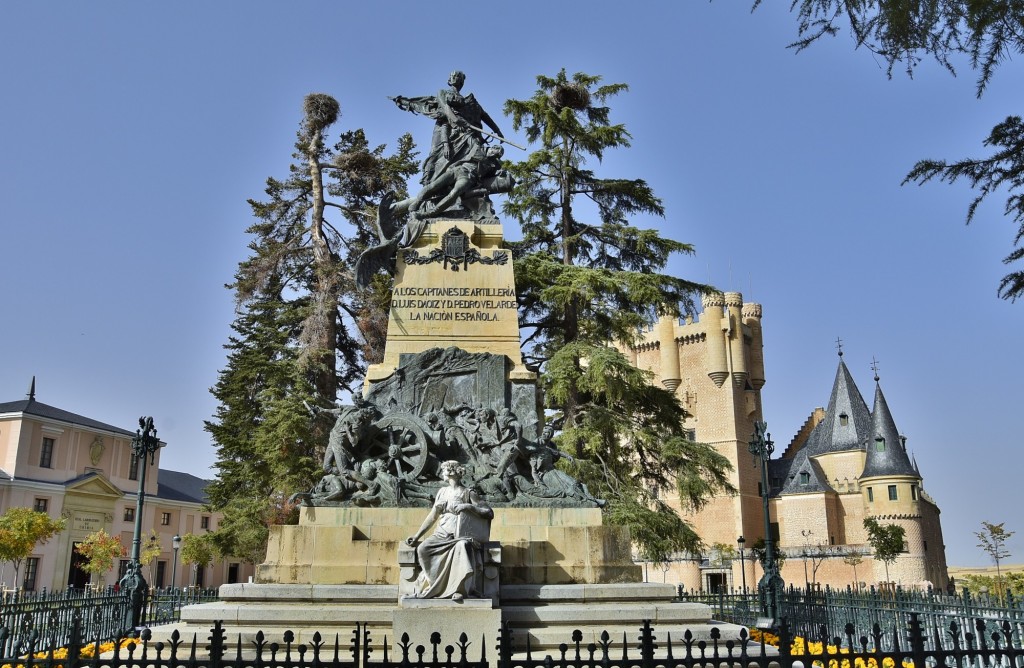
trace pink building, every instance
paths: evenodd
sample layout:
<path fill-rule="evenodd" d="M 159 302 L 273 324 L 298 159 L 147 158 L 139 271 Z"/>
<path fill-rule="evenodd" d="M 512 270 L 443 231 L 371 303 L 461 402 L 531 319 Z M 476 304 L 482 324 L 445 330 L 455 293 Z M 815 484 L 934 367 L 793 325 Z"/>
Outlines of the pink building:
<path fill-rule="evenodd" d="M 132 431 L 109 425 L 36 401 L 34 383 L 26 400 L 0 403 L 0 514 L 13 507 L 30 507 L 67 520 L 67 528 L 45 544 L 40 544 L 21 567 L 17 580 L 11 563 L 0 565 L 0 584 L 3 588 L 48 589 L 114 584 L 120 575 L 114 568 L 98 582 L 89 583 L 89 576 L 81 570 L 74 546 L 99 529 L 118 536 L 129 550 L 133 540 L 139 471 L 131 449 Z M 200 570 L 177 563 L 176 570 L 172 540 L 175 535 L 201 534 L 217 527 L 221 514 L 204 510 L 206 480 L 187 473 L 159 469 L 160 451 L 146 475 L 146 496 L 142 526 L 144 538 L 153 529 L 160 537 L 162 553 L 143 571 L 152 587 L 199 585 L 210 586 L 247 580 L 254 570 L 252 565 L 228 559 Z"/>

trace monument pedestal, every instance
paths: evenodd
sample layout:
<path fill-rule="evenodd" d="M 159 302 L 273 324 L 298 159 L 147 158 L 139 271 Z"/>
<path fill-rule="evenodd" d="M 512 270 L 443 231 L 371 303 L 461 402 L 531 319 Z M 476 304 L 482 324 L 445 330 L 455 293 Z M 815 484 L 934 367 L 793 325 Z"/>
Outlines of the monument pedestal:
<path fill-rule="evenodd" d="M 712 622 L 708 605 L 674 602 L 674 585 L 641 582 L 643 570 L 631 561 L 628 529 L 601 525 L 600 509 L 532 508 L 495 508 L 489 537 L 501 544 L 499 607 L 489 599 L 439 600 L 399 600 L 399 548 L 421 525 L 424 508 L 303 507 L 299 526 L 273 526 L 266 562 L 258 568 L 259 583 L 222 585 L 218 602 L 184 607 L 179 625 L 154 628 L 154 639 L 166 639 L 176 627 L 186 638 L 193 633 L 205 637 L 215 620 L 223 620 L 230 641 L 250 642 L 261 629 L 271 639 L 293 630 L 297 642 L 307 642 L 317 630 L 327 638 L 339 633 L 344 644 L 357 623 L 366 623 L 376 647 L 387 638 L 393 649 L 404 631 L 430 651 L 429 633 L 440 631 L 443 645 L 456 645 L 463 630 L 471 643 L 468 659 L 479 659 L 481 637 L 485 637 L 490 657 L 503 621 L 512 625 L 514 649 L 524 651 L 528 638 L 533 651 L 556 652 L 559 644 L 570 642 L 574 630 L 582 630 L 587 642 L 597 641 L 604 630 L 616 638 L 633 637 L 645 618 L 679 638 L 686 629 L 698 640 L 709 640 L 711 629 L 717 627 L 725 638 L 738 638 L 739 626 Z"/>
<path fill-rule="evenodd" d="M 400 660 L 402 656 L 401 644 L 406 641 L 402 634 L 407 634 L 411 647 L 409 651 L 409 660 L 416 661 L 415 647 L 420 644 L 427 649 L 426 659 L 430 658 L 431 638 L 432 633 L 441 633 L 441 648 L 450 645 L 456 648 L 455 658 L 459 656 L 458 645 L 461 633 L 465 633 L 468 646 L 466 657 L 468 661 L 476 661 L 481 657 L 481 653 L 485 648 L 487 656 L 493 656 L 498 640 L 502 622 L 502 611 L 489 599 L 465 599 L 458 601 L 447 599 L 405 599 L 400 600 L 393 614 L 392 650 L 394 660 Z"/>
<path fill-rule="evenodd" d="M 416 508 L 301 507 L 299 526 L 272 526 L 266 562 L 257 568 L 257 580 L 261 583 L 320 585 L 397 585 L 401 579 L 398 558 L 399 544 L 419 529 L 426 509 Z M 495 508 L 490 531 L 491 540 L 501 543 L 500 585 L 527 584 L 587 584 L 641 582 L 643 569 L 632 561 L 628 528 L 602 525 L 601 510 L 594 508 Z"/>

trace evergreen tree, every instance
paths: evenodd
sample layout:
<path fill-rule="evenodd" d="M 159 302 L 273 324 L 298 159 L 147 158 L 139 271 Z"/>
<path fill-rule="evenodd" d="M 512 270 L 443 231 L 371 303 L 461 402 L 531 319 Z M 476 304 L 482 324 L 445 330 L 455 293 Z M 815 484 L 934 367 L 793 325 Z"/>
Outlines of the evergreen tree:
<path fill-rule="evenodd" d="M 965 59 L 976 73 L 976 94 L 980 98 L 1000 65 L 1015 55 L 1024 55 L 1024 0 L 954 0 L 914 2 L 886 2 L 874 0 L 853 3 L 842 0 L 795 0 L 790 4 L 798 19 L 798 39 L 789 46 L 800 52 L 826 36 L 833 36 L 843 31 L 853 36 L 856 48 L 865 48 L 887 61 L 890 77 L 895 66 L 902 65 L 910 76 L 923 58 L 930 56 L 954 75 L 959 60 Z M 1024 237 L 1024 124 L 1019 116 L 1012 115 L 992 128 L 983 145 L 997 149 L 990 157 L 952 162 L 931 159 L 919 160 L 903 181 L 923 184 L 933 179 L 950 183 L 966 180 L 978 193 L 967 209 L 966 223 L 973 222 L 978 207 L 985 198 L 1004 187 L 1007 193 L 1003 212 L 1018 225 L 1013 251 L 1002 260 L 1008 265 L 1024 260 L 1024 248 L 1020 244 Z M 999 297 L 1013 301 L 1024 296 L 1024 271 L 1019 269 L 1004 276 L 998 287 Z M 762 0 L 754 0 L 754 9 Z"/>
<path fill-rule="evenodd" d="M 611 123 L 607 99 L 627 89 L 625 84 L 602 85 L 600 77 L 577 72 L 570 80 L 563 69 L 554 77 L 538 76 L 538 90 L 531 99 L 506 101 L 505 110 L 517 130 L 524 129 L 528 140 L 540 146 L 522 162 L 511 166 L 517 181 L 504 210 L 519 221 L 524 240 L 513 244 L 525 361 L 539 368 L 547 406 L 561 430 L 560 447 L 576 456 L 573 473 L 610 501 L 608 511 L 612 522 L 628 525 L 647 559 L 663 562 L 672 552 L 699 547 L 699 539 L 672 509 L 657 498 L 657 490 L 677 485 L 683 504 L 696 509 L 715 492 L 729 490 L 727 460 L 707 445 L 689 442 L 682 428 L 685 412 L 672 393 L 651 384 L 651 374 L 635 368 L 612 343 L 634 344 L 641 329 L 661 312 L 677 314 L 680 307 L 692 310 L 694 294 L 712 288 L 660 273 L 672 253 L 692 253 L 689 245 L 664 238 L 655 230 L 631 226 L 630 218 L 639 214 L 664 216 L 663 205 L 643 179 L 600 178 L 587 165 L 587 160 L 601 160 L 607 150 L 629 146 L 630 136 L 623 125 Z"/>
<path fill-rule="evenodd" d="M 1024 120 L 1019 116 L 1011 116 L 995 126 L 983 144 L 996 149 L 992 156 L 976 159 L 965 159 L 953 162 L 942 160 L 922 160 L 918 162 L 904 180 L 904 184 L 914 180 L 921 185 L 933 179 L 953 183 L 962 179 L 968 182 L 978 193 L 968 207 L 966 221 L 969 225 L 975 217 L 977 209 L 984 199 L 1005 186 L 1008 193 L 1004 205 L 1004 214 L 1010 217 L 1018 225 L 1013 251 L 1002 260 L 1004 264 L 1009 265 L 1024 260 L 1024 246 L 1019 245 L 1024 238 Z M 1018 269 L 1004 276 L 1001 280 L 998 289 L 998 296 L 1013 301 L 1024 296 L 1024 270 Z"/>
<path fill-rule="evenodd" d="M 886 2 L 882 0 L 867 0 L 853 3 L 842 0 L 795 0 L 790 4 L 798 19 L 798 39 L 789 46 L 799 51 L 807 48 L 824 36 L 833 36 L 843 31 L 853 36 L 857 48 L 864 48 L 887 61 L 889 74 L 900 64 L 910 75 L 924 57 L 930 56 L 953 74 L 958 56 L 966 56 L 977 73 L 977 90 L 979 97 L 991 79 L 996 68 L 1014 53 L 1024 54 L 1024 3 L 1019 0 L 980 1 L 976 0 L 928 0 L 916 2 Z M 753 8 L 761 4 L 761 0 L 754 0 Z"/>
<path fill-rule="evenodd" d="M 339 115 L 338 103 L 328 95 L 307 95 L 294 156 L 287 179 L 268 178 L 265 201 L 249 200 L 257 221 L 247 230 L 253 237 L 250 256 L 239 264 L 234 283 L 226 287 L 236 292 L 236 316 L 228 344 L 228 361 L 211 393 L 219 400 L 216 416 L 205 424 L 217 447 L 217 480 L 207 488 L 210 508 L 225 512 L 225 519 L 210 538 L 219 551 L 255 562 L 263 560 L 269 524 L 294 519 L 286 498 L 293 492 L 309 489 L 315 481 L 331 424 L 313 421 L 302 403 L 332 405 L 341 390 L 352 391 L 365 374 L 365 361 L 379 359 L 389 300 L 389 281 L 382 277 L 368 294 L 356 291 L 352 269 L 356 256 L 372 239 L 368 223 L 381 196 L 390 190 L 404 194 L 404 179 L 417 168 L 411 137 L 402 136 L 394 153 L 387 156 L 385 146 L 371 147 L 361 130 L 343 132 L 334 147 L 327 147 L 327 133 Z"/>

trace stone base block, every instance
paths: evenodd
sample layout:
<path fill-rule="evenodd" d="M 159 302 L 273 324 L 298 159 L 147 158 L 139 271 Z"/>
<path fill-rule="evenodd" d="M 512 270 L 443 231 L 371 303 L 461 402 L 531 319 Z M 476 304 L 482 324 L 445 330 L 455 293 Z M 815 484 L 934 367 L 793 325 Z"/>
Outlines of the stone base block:
<path fill-rule="evenodd" d="M 449 599 L 402 599 L 393 614 L 393 660 L 400 661 L 404 656 L 403 645 L 408 645 L 408 660 L 415 662 L 419 652 L 418 646 L 424 647 L 424 658 L 428 660 L 432 657 L 433 647 L 430 641 L 432 633 L 440 633 L 439 656 L 444 657 L 444 648 L 449 645 L 455 648 L 453 660 L 459 660 L 462 643 L 466 644 L 466 660 L 476 661 L 487 655 L 493 656 L 498 640 L 502 622 L 502 611 L 488 599 L 465 599 L 461 601 L 453 601 Z"/>
<path fill-rule="evenodd" d="M 402 540 L 416 532 L 427 511 L 420 508 L 302 508 L 299 526 L 276 526 L 271 528 L 266 562 L 257 568 L 257 581 L 263 583 L 337 585 L 394 585 L 400 582 L 398 550 Z M 613 526 L 603 526 L 600 509 L 520 508 L 496 508 L 490 538 L 503 546 L 499 579 L 503 585 L 526 584 L 636 583 L 642 579 L 641 567 L 633 563 L 628 528 Z"/>

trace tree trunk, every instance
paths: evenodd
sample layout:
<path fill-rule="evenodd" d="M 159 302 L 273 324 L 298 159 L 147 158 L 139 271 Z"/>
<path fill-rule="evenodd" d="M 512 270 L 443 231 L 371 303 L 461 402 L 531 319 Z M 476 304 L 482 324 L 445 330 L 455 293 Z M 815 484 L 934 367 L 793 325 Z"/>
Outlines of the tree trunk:
<path fill-rule="evenodd" d="M 325 199 L 322 173 L 319 163 L 319 156 L 322 140 L 321 131 L 313 131 L 307 150 L 307 156 L 311 181 L 313 204 L 311 212 L 310 230 L 314 260 L 315 288 L 312 307 L 314 311 L 313 321 L 316 325 L 316 331 L 308 342 L 311 361 L 316 365 L 315 384 L 318 393 L 326 399 L 333 402 L 337 392 L 336 355 L 337 333 L 336 305 L 337 297 L 335 269 L 330 248 L 324 230 Z"/>
<path fill-rule="evenodd" d="M 562 257 L 563 265 L 570 266 L 574 264 L 574 255 L 575 249 L 571 239 L 575 231 L 572 222 L 572 203 L 571 186 L 566 175 L 569 167 L 566 160 L 562 166 L 562 179 L 560 187 L 560 199 L 562 238 Z M 575 342 L 579 337 L 579 305 L 576 298 L 571 298 L 565 308 L 563 345 Z M 577 415 L 577 408 L 580 402 L 577 384 L 573 382 L 564 407 L 564 426 L 569 427 L 575 426 Z M 574 443 L 568 444 L 575 457 L 584 458 L 584 442 L 578 438 Z M 580 360 L 575 360 L 576 373 L 580 373 Z"/>

